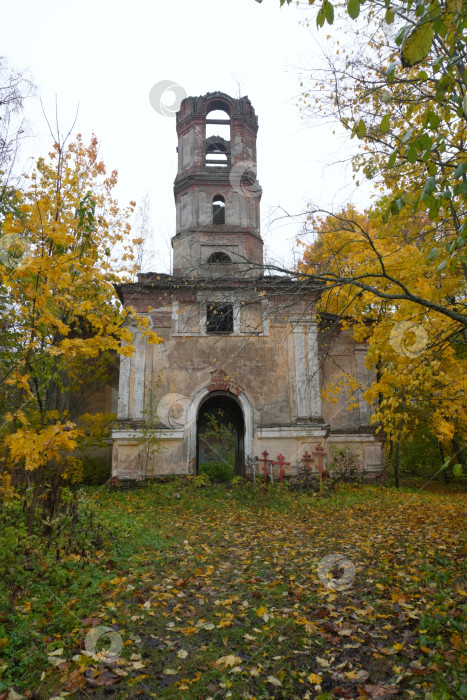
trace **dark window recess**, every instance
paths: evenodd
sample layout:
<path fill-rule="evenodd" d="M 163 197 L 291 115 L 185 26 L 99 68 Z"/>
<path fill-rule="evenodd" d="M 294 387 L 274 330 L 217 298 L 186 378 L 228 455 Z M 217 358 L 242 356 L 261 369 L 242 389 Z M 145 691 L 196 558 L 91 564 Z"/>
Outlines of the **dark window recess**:
<path fill-rule="evenodd" d="M 225 253 L 221 251 L 216 251 L 210 255 L 207 262 L 210 264 L 213 263 L 231 263 L 232 261 L 230 257 Z"/>
<path fill-rule="evenodd" d="M 225 201 L 224 197 L 220 195 L 216 195 L 213 199 L 213 224 L 218 225 L 225 224 Z"/>
<path fill-rule="evenodd" d="M 233 332 L 233 305 L 228 303 L 221 304 L 217 303 L 212 303 L 207 305 L 207 322 L 206 329 L 208 333 L 229 333 Z"/>

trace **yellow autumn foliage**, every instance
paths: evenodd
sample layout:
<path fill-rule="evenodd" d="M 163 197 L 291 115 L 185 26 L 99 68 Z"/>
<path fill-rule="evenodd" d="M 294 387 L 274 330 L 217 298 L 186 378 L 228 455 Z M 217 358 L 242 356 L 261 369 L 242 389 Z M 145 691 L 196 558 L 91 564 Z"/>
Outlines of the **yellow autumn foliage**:
<path fill-rule="evenodd" d="M 435 233 L 427 216 L 421 214 L 400 216 L 385 223 L 379 209 L 362 214 L 350 207 L 337 215 L 314 219 L 315 242 L 305 247 L 300 268 L 301 272 L 318 274 L 327 284 L 320 301 L 320 312 L 337 314 L 343 327 L 352 329 L 355 341 L 368 343 L 367 366 L 375 369 L 377 380 L 369 387 L 363 387 L 364 397 L 374 408 L 374 420 L 390 439 L 409 439 L 414 430 L 422 427 L 437 438 L 444 447 L 449 448 L 454 437 L 463 435 L 467 429 L 467 354 L 459 320 L 465 295 L 464 277 L 460 266 L 451 272 L 437 272 L 437 265 L 428 255 Z M 355 380 L 343 375 L 337 379 L 336 392 L 345 383 L 353 382 L 351 389 L 355 390 Z M 333 389 L 331 385 L 326 391 L 332 396 Z"/>
<path fill-rule="evenodd" d="M 87 146 L 79 134 L 73 143 L 56 143 L 48 157 L 39 159 L 31 174 L 25 177 L 25 187 L 21 193 L 16 193 L 10 209 L 1 220 L 0 242 L 14 240 L 0 259 L 1 316 L 2 320 L 0 346 L 7 350 L 0 353 L 0 387 L 2 402 L 0 413 L 0 436 L 4 441 L 3 460 L 6 464 L 22 464 L 28 471 L 62 459 L 85 440 L 96 439 L 108 416 L 95 417 L 87 427 L 78 420 L 69 421 L 77 399 L 87 385 L 105 384 L 118 354 L 131 355 L 134 350 L 132 343 L 135 330 L 141 330 L 149 343 L 162 342 L 153 330 L 148 316 L 133 309 L 123 309 L 115 291 L 116 284 L 131 280 L 134 273 L 130 218 L 136 204 L 120 207 L 113 194 L 117 181 L 117 171 L 108 173 L 98 154 L 99 144 L 94 136 Z"/>

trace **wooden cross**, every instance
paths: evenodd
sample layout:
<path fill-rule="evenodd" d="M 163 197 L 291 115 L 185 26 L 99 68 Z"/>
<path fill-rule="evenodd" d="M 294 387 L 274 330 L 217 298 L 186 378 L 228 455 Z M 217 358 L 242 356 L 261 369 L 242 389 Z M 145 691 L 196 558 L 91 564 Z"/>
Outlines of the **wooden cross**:
<path fill-rule="evenodd" d="M 278 464 L 280 469 L 279 470 L 279 479 L 282 483 L 285 472 L 284 466 L 290 466 L 290 462 L 285 462 L 285 457 L 281 454 L 277 457 L 278 461 L 271 461 L 271 464 Z"/>
<path fill-rule="evenodd" d="M 319 471 L 320 475 L 321 478 L 326 471 L 323 465 L 323 458 L 328 455 L 327 454 L 324 450 L 324 449 L 320 443 L 317 444 L 316 450 L 312 454 L 318 457 L 318 464 L 316 465 Z"/>
<path fill-rule="evenodd" d="M 322 485 L 323 475 L 328 475 L 323 465 L 323 459 L 327 454 L 324 449 L 319 442 L 315 450 L 312 454 L 318 457 L 318 462 L 317 467 L 319 471 L 319 475 L 320 495 L 322 492 Z"/>
<path fill-rule="evenodd" d="M 268 453 L 266 450 L 262 453 L 264 457 L 263 463 L 263 467 L 265 488 L 266 488 L 268 471 L 268 461 L 267 459 Z"/>

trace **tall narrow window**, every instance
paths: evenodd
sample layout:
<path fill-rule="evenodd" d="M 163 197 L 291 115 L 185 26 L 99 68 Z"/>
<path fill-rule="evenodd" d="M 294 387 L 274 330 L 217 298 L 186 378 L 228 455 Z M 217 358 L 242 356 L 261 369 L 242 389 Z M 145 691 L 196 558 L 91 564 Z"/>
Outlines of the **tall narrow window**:
<path fill-rule="evenodd" d="M 225 223 L 225 198 L 221 195 L 216 195 L 213 199 L 213 224 L 220 225 Z"/>
<path fill-rule="evenodd" d="M 233 333 L 233 304 L 229 303 L 207 303 L 206 331 L 209 333 Z"/>
<path fill-rule="evenodd" d="M 206 118 L 206 138 L 210 138 L 212 136 L 219 136 L 225 141 L 230 142 L 230 116 L 219 104 L 219 108 L 215 108 L 208 112 Z"/>
<path fill-rule="evenodd" d="M 209 167 L 227 167 L 230 154 L 230 116 L 227 110 L 228 107 L 221 101 L 216 100 L 211 104 L 211 108 L 206 117 L 206 165 Z"/>

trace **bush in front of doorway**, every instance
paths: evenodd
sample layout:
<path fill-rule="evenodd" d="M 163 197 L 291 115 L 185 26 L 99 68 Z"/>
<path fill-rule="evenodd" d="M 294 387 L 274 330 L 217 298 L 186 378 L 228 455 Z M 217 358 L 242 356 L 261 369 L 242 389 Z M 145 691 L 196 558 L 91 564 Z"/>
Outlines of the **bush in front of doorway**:
<path fill-rule="evenodd" d="M 230 482 L 235 476 L 235 465 L 233 459 L 223 460 L 225 459 L 218 459 L 205 462 L 199 464 L 199 474 L 207 474 L 212 482 L 217 483 L 223 483 Z"/>
<path fill-rule="evenodd" d="M 84 457 L 82 460 L 82 471 L 83 475 L 82 482 L 85 485 L 101 485 L 107 482 L 111 475 L 111 470 L 110 465 L 103 459 L 99 457 Z"/>

